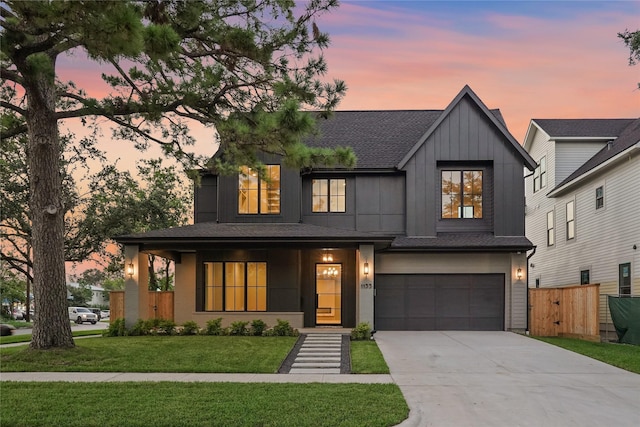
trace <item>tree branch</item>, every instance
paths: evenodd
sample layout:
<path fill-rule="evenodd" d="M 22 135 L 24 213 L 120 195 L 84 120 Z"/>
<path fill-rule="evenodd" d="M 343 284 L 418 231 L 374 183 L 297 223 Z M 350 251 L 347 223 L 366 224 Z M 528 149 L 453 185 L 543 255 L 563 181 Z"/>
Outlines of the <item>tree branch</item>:
<path fill-rule="evenodd" d="M 0 70 L 0 76 L 4 79 L 15 82 L 16 83 L 22 86 L 23 86 L 23 80 L 21 75 L 17 72 L 9 69 L 5 67 L 1 67 Z"/>
<path fill-rule="evenodd" d="M 27 111 L 6 101 L 0 101 L 0 106 L 6 108 L 15 112 L 23 116 L 26 116 Z"/>
<path fill-rule="evenodd" d="M 22 125 L 17 125 L 13 127 L 2 130 L 2 139 L 11 138 L 21 134 L 26 133 L 28 129 L 26 124 L 20 124 Z"/>

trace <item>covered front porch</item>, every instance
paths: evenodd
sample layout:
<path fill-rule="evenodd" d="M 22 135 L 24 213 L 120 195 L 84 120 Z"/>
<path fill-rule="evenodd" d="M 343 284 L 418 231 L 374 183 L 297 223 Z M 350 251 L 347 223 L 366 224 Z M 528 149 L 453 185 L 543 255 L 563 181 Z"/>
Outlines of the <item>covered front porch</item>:
<path fill-rule="evenodd" d="M 170 258 L 175 261 L 175 282 L 173 302 L 173 319 L 178 325 L 193 320 L 202 328 L 209 320 L 222 318 L 223 328 L 237 321 L 251 321 L 259 319 L 272 327 L 279 320 L 286 320 L 293 328 L 351 328 L 361 322 L 374 323 L 374 296 L 373 281 L 376 244 L 380 247 L 388 243 L 386 239 L 364 233 L 300 224 L 234 224 L 232 233 L 228 224 L 201 223 L 193 226 L 119 237 L 118 242 L 125 244 L 125 260 L 126 280 L 124 316 L 128 327 L 140 319 L 149 317 L 150 295 L 147 291 L 147 254 Z M 195 238 L 207 224 L 212 236 Z M 264 236 L 267 228 L 271 236 Z"/>

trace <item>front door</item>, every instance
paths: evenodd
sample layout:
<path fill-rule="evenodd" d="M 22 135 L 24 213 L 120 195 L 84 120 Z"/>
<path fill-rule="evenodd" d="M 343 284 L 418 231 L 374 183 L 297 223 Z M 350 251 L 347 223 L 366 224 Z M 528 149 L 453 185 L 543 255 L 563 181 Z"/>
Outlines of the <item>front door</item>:
<path fill-rule="evenodd" d="M 342 321 L 341 309 L 342 309 L 342 264 L 316 264 L 316 325 L 341 325 Z"/>

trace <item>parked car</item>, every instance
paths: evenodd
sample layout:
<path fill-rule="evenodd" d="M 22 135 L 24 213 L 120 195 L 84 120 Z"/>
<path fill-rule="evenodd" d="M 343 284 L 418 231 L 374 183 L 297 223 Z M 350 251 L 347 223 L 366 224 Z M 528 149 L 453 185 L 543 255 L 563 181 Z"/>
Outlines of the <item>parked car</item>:
<path fill-rule="evenodd" d="M 89 306 L 89 310 L 95 314 L 96 314 L 98 321 L 101 320 L 102 316 L 101 315 L 101 310 L 100 308 L 90 307 Z"/>
<path fill-rule="evenodd" d="M 12 335 L 13 331 L 15 328 L 14 326 L 7 324 L 0 324 L 0 336 L 7 336 Z"/>
<path fill-rule="evenodd" d="M 93 324 L 97 323 L 98 319 L 97 315 L 92 312 L 87 308 L 83 307 L 69 307 L 68 309 L 69 315 L 69 319 L 76 322 L 77 324 L 81 324 L 85 322 L 89 322 Z"/>
<path fill-rule="evenodd" d="M 110 310 L 102 310 L 101 313 L 101 318 L 109 318 L 110 316 Z"/>
<path fill-rule="evenodd" d="M 15 320 L 23 320 L 24 318 L 24 313 L 22 310 L 18 309 L 14 309 L 12 313 L 12 318 Z"/>

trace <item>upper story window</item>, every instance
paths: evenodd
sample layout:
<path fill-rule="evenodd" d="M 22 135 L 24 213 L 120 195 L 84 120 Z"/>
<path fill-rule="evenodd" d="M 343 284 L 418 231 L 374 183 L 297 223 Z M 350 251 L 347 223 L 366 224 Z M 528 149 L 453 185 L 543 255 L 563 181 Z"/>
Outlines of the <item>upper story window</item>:
<path fill-rule="evenodd" d="M 280 214 L 280 165 L 265 165 L 267 179 L 259 179 L 257 172 L 247 167 L 242 167 L 239 177 L 238 204 L 238 212 L 241 214 Z"/>
<path fill-rule="evenodd" d="M 533 179 L 533 191 L 536 192 L 542 188 L 546 187 L 547 183 L 546 160 L 546 155 L 540 159 L 540 160 L 534 172 Z"/>
<path fill-rule="evenodd" d="M 567 240 L 575 239 L 575 205 L 574 201 L 571 201 L 566 204 L 566 236 Z"/>
<path fill-rule="evenodd" d="M 547 246 L 553 246 L 555 242 L 554 217 L 554 211 L 549 211 L 547 214 Z"/>
<path fill-rule="evenodd" d="M 204 267 L 205 311 L 266 311 L 267 292 L 266 290 L 267 264 L 263 262 L 205 262 Z"/>
<path fill-rule="evenodd" d="M 483 192 L 483 172 L 480 170 L 443 170 L 441 173 L 441 187 L 442 203 L 441 216 L 443 219 L 452 218 L 472 218 L 479 219 L 483 218 L 482 198 Z"/>
<path fill-rule="evenodd" d="M 604 190 L 603 186 L 600 186 L 596 188 L 595 200 L 596 204 L 596 210 L 604 207 Z"/>
<path fill-rule="evenodd" d="M 314 179 L 312 182 L 312 212 L 345 212 L 346 206 L 346 179 Z"/>

